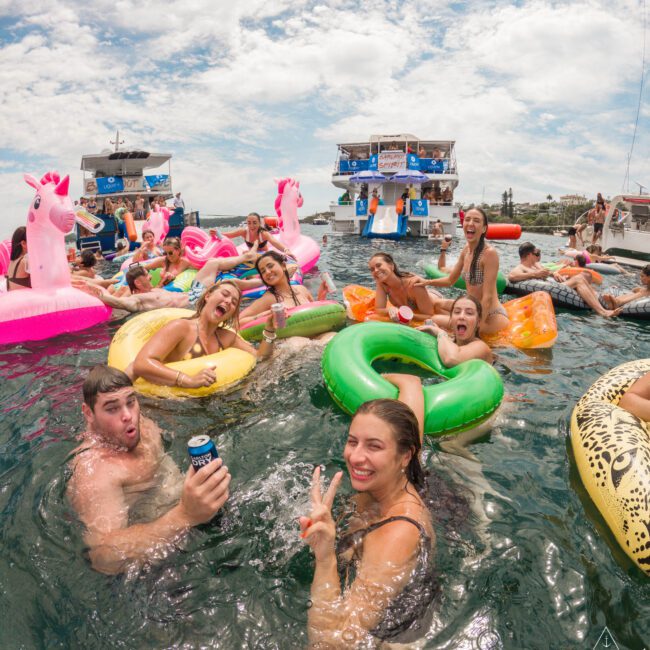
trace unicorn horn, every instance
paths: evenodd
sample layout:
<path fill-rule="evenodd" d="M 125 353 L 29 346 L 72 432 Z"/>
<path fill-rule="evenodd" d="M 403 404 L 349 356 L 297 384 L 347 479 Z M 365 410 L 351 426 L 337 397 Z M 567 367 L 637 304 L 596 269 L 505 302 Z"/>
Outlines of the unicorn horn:
<path fill-rule="evenodd" d="M 62 196 L 67 196 L 69 187 L 69 175 L 66 175 L 63 180 L 58 183 L 54 191 L 57 195 Z"/>

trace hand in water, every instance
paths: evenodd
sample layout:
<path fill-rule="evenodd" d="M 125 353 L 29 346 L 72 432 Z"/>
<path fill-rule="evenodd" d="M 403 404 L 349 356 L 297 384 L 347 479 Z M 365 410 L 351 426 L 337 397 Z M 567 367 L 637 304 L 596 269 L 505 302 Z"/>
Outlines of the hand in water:
<path fill-rule="evenodd" d="M 186 375 L 190 379 L 184 383 L 187 387 L 194 388 L 206 387 L 212 385 L 217 379 L 216 373 L 214 367 L 206 367 L 194 375 Z"/>
<path fill-rule="evenodd" d="M 210 521 L 225 503 L 229 495 L 228 489 L 231 478 L 227 467 L 223 465 L 223 460 L 219 458 L 209 463 L 197 471 L 192 465 L 187 473 L 179 506 L 182 516 L 189 525 L 193 526 Z"/>
<path fill-rule="evenodd" d="M 312 510 L 309 517 L 301 516 L 299 520 L 301 536 L 311 548 L 317 560 L 324 559 L 329 554 L 334 552 L 334 541 L 336 537 L 336 528 L 331 513 L 334 498 L 344 473 L 340 471 L 336 473 L 324 495 L 322 494 L 320 484 L 320 467 L 318 466 L 314 471 L 312 478 L 311 497 Z"/>

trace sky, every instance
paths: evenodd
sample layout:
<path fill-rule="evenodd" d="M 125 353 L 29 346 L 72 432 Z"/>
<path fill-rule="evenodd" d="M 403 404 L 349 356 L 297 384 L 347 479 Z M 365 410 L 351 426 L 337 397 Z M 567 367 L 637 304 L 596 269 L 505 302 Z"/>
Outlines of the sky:
<path fill-rule="evenodd" d="M 23 172 L 40 177 L 51 168 L 70 175 L 72 195 L 82 194 L 81 156 L 107 149 L 118 128 L 125 147 L 172 154 L 173 189 L 182 192 L 187 207 L 207 214 L 273 213 L 277 178 L 289 176 L 299 179 L 305 201 L 301 215 L 326 210 L 341 192 L 330 183 L 338 142 L 365 142 L 371 134 L 411 133 L 423 139 L 455 140 L 460 182 L 454 198 L 461 202 L 499 202 L 504 189 L 512 187 L 514 202 L 543 201 L 548 194 L 616 195 L 623 189 L 644 72 L 644 3 L 630 0 L 447 2 L 443 0 L 365 1 L 249 0 L 239 3 L 199 0 L 172 3 L 153 0 L 0 0 L 0 192 L 3 198 L 2 237 L 24 222 L 33 191 L 23 180 Z M 629 178 L 650 187 L 650 89 L 641 94 L 640 113 Z"/>

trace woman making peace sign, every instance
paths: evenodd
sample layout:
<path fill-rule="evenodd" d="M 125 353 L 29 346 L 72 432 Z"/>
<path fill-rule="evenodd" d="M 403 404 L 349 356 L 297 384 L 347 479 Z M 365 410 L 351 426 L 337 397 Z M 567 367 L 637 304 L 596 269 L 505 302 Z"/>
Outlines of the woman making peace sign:
<path fill-rule="evenodd" d="M 355 647 L 364 642 L 381 640 L 404 641 L 404 632 L 418 630 L 418 621 L 438 590 L 432 566 L 432 553 L 435 541 L 429 512 L 422 498 L 425 486 L 425 477 L 419 460 L 423 417 L 423 397 L 420 379 L 409 375 L 384 375 L 400 390 L 399 400 L 380 399 L 367 402 L 358 409 L 351 423 L 344 455 L 352 486 L 359 493 L 353 498 L 355 510 L 349 520 L 345 533 L 338 537 L 331 511 L 334 498 L 342 477 L 342 471 L 336 474 L 325 493 L 321 492 L 319 467 L 314 472 L 311 492 L 312 510 L 309 517 L 300 517 L 301 536 L 314 552 L 316 565 L 311 591 L 312 606 L 308 615 L 310 645 L 321 647 Z M 337 564 L 344 572 L 344 587 L 342 592 Z"/>

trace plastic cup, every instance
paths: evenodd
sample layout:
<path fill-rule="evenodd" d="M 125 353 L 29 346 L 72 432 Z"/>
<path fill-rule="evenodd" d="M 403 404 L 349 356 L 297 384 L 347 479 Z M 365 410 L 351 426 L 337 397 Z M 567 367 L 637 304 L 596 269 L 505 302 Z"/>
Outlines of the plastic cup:
<path fill-rule="evenodd" d="M 272 310 L 274 324 L 276 329 L 283 329 L 286 325 L 286 309 L 284 303 L 276 303 L 271 306 L 271 312 Z"/>
<path fill-rule="evenodd" d="M 401 306 L 398 310 L 398 318 L 400 323 L 407 324 L 411 322 L 414 316 L 412 309 L 407 306 Z"/>

